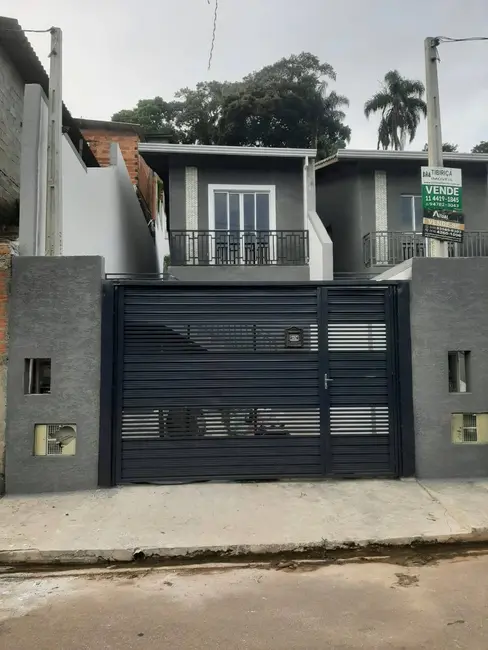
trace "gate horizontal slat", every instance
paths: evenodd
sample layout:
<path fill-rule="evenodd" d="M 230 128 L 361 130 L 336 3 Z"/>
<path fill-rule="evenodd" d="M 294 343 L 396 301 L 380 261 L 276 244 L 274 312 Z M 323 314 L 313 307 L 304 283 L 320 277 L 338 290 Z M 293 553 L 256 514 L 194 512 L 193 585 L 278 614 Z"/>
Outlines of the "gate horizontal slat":
<path fill-rule="evenodd" d="M 337 476 L 371 476 L 384 477 L 393 476 L 394 472 L 391 465 L 389 435 L 360 435 L 350 435 L 342 436 L 332 436 L 331 442 L 332 454 L 332 473 Z"/>
<path fill-rule="evenodd" d="M 192 480 L 267 478 L 271 476 L 296 477 L 318 477 L 324 472 L 320 460 L 320 439 L 316 437 L 304 437 L 297 441 L 292 437 L 280 440 L 264 437 L 235 439 L 223 438 L 219 440 L 205 438 L 189 440 L 156 439 L 143 441 L 133 440 L 124 440 L 122 444 L 122 482 L 173 480 L 187 481 Z"/>

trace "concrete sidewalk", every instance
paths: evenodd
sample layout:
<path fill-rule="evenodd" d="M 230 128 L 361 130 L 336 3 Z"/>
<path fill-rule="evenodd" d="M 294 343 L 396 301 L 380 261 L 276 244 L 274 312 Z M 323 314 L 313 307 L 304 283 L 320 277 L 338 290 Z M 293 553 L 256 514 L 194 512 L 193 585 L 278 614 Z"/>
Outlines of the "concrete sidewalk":
<path fill-rule="evenodd" d="M 130 561 L 136 552 L 136 557 L 183 558 L 222 553 L 233 556 L 301 550 L 305 547 L 336 548 L 352 543 L 362 546 L 373 544 L 397 545 L 415 542 L 488 540 L 488 481 L 438 482 L 359 480 L 335 482 L 292 482 L 225 484 L 208 483 L 170 486 L 133 486 L 108 490 L 46 495 L 38 497 L 6 497 L 0 500 L 0 562 L 45 562 L 88 563 L 106 560 Z"/>

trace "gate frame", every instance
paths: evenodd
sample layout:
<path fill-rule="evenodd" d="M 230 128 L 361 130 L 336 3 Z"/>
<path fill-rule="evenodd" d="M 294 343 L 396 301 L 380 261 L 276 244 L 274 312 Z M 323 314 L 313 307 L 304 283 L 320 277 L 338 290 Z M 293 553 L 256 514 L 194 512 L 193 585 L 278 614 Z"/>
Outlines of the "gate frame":
<path fill-rule="evenodd" d="M 394 358 L 394 366 L 389 373 L 389 385 L 394 402 L 393 439 L 396 475 L 399 479 L 415 476 L 415 433 L 414 429 L 410 316 L 410 282 L 406 280 L 337 280 L 317 282 L 310 281 L 278 282 L 259 281 L 246 283 L 246 286 L 267 287 L 316 287 L 318 296 L 319 348 L 319 375 L 323 377 L 328 359 L 327 337 L 328 333 L 327 292 L 328 287 L 388 287 L 386 312 L 387 340 L 393 351 L 389 358 Z M 118 434 L 121 415 L 121 398 L 122 382 L 115 380 L 121 367 L 121 347 L 118 343 L 122 330 L 123 313 L 120 308 L 125 286 L 145 286 L 163 283 L 161 277 L 135 276 L 112 277 L 108 275 L 103 282 L 102 303 L 100 420 L 98 482 L 100 487 L 114 487 L 118 485 L 121 456 L 120 452 L 121 440 Z M 212 287 L 241 287 L 243 282 L 233 281 L 227 282 L 163 281 L 174 288 L 191 287 L 195 288 Z M 326 471 L 331 462 L 330 421 L 328 425 L 321 423 L 321 438 L 324 466 L 324 480 L 328 478 Z M 329 402 L 324 386 L 319 386 L 320 409 Z"/>

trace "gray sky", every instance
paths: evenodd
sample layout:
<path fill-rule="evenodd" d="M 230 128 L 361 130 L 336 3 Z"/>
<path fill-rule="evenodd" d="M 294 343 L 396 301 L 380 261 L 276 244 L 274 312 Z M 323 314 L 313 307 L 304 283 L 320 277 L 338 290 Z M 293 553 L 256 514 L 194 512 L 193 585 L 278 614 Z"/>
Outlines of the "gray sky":
<path fill-rule="evenodd" d="M 363 114 L 364 101 L 379 88 L 379 83 L 387 70 L 397 68 L 403 75 L 424 80 L 423 41 L 426 36 L 442 35 L 451 37 L 488 36 L 488 0 L 345 0 L 332 2 L 325 0 L 219 0 L 220 10 L 212 69 L 206 72 L 212 27 L 213 7 L 202 0 L 1 0 L 1 13 L 18 19 L 24 29 L 46 28 L 54 24 L 62 28 L 64 39 L 64 99 L 73 115 L 107 120 L 115 111 L 134 106 L 138 99 L 159 95 L 169 100 L 177 89 L 206 79 L 233 80 L 289 54 L 310 51 L 332 65 L 337 73 L 337 82 L 331 86 L 351 99 L 346 121 L 352 128 L 351 148 L 376 148 L 377 118 L 366 120 Z M 488 140 L 488 42 L 441 45 L 440 82 L 443 140 L 457 143 L 464 152 L 481 140 Z M 46 68 L 50 35 L 28 34 Z M 427 139 L 423 123 L 411 148 L 421 149 Z"/>

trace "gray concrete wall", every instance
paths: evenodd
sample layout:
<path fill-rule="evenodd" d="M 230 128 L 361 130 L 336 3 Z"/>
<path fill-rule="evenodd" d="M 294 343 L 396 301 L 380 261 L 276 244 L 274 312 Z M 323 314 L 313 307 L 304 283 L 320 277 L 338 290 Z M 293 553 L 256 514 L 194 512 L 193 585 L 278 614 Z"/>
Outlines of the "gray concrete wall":
<path fill-rule="evenodd" d="M 98 480 L 98 449 L 100 404 L 101 310 L 103 263 L 102 257 L 67 257 L 61 258 L 19 257 L 13 259 L 10 306 L 10 327 L 6 448 L 6 491 L 10 494 L 97 488 Z M 77 425 L 76 455 L 42 457 L 33 455 L 35 423 L 68 423 Z M 24 365 L 27 358 L 51 358 L 51 394 L 39 395 L 24 395 Z"/>
<path fill-rule="evenodd" d="M 178 231 L 179 230 L 186 230 L 186 213 L 185 190 L 185 171 L 184 167 L 178 166 L 172 166 L 170 170 L 169 179 L 169 210 L 170 230 Z"/>
<path fill-rule="evenodd" d="M 272 265 L 264 266 L 239 266 L 174 266 L 170 267 L 170 271 L 178 281 L 195 281 L 208 282 L 219 281 L 223 282 L 240 281 L 244 282 L 263 281 L 267 281 L 271 282 L 276 281 L 284 282 L 293 281 L 308 281 L 310 278 L 309 266 L 276 266 Z"/>
<path fill-rule="evenodd" d="M 210 157 L 200 156 L 199 160 L 186 161 L 198 169 L 198 200 L 199 230 L 209 229 L 208 214 L 208 184 L 245 185 L 276 185 L 276 230 L 304 230 L 304 209 L 303 202 L 304 190 L 302 161 L 293 161 L 293 165 L 284 166 L 282 162 L 278 163 L 273 159 L 267 160 L 267 167 L 263 167 L 262 160 L 258 159 L 255 168 L 250 167 L 249 160 L 245 160 L 240 169 L 237 161 L 229 163 L 214 160 Z M 172 230 L 185 230 L 185 171 L 183 163 L 171 165 L 169 186 L 170 198 L 170 224 Z"/>
<path fill-rule="evenodd" d="M 362 198 L 362 178 L 358 175 L 354 165 L 334 165 L 317 171 L 316 176 L 317 197 L 316 195 L 317 212 L 321 220 L 326 227 L 332 240 L 333 246 L 334 272 L 355 272 L 363 270 L 362 261 L 362 226 L 364 208 Z"/>
<path fill-rule="evenodd" d="M 452 444 L 450 414 L 458 412 L 475 413 L 488 412 L 488 259 L 479 258 L 457 259 L 430 259 L 412 260 L 411 301 L 411 318 L 414 414 L 416 437 L 416 470 L 419 478 L 467 478 L 488 476 L 488 445 Z M 471 392 L 463 394 L 448 393 L 448 351 L 464 350 L 471 352 Z"/>
<path fill-rule="evenodd" d="M 0 46 L 0 225 L 6 226 L 18 225 L 18 206 L 20 186 L 20 168 L 23 101 L 24 83 L 10 59 Z"/>

